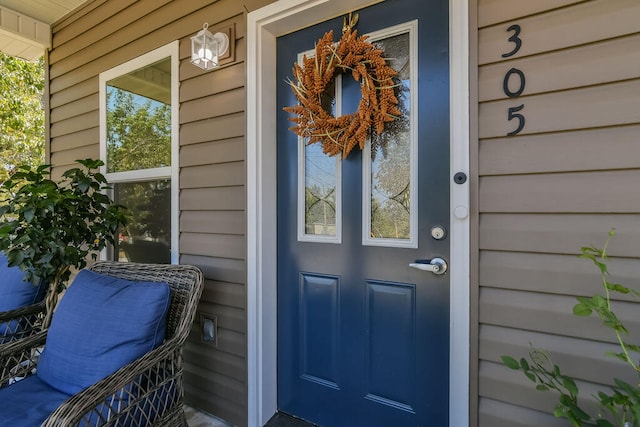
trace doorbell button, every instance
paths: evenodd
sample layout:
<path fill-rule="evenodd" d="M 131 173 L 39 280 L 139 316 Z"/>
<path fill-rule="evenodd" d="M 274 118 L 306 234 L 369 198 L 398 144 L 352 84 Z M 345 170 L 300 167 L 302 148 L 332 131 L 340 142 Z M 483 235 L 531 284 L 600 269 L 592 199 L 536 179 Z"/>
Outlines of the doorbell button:
<path fill-rule="evenodd" d="M 468 214 L 468 209 L 464 206 L 457 206 L 454 210 L 454 214 L 457 219 L 463 219 L 467 218 Z"/>

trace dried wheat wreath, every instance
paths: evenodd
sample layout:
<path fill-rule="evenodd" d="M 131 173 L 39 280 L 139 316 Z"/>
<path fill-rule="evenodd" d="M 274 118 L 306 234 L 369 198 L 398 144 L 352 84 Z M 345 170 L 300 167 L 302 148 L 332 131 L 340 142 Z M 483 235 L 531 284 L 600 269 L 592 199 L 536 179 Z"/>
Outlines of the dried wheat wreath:
<path fill-rule="evenodd" d="M 301 64 L 296 63 L 293 67 L 294 80 L 289 83 L 299 103 L 297 106 L 283 108 L 287 112 L 297 115 L 288 119 L 297 124 L 289 129 L 307 140 L 307 144 L 321 143 L 325 154 L 332 156 L 341 153 L 345 159 L 355 146 L 363 149 L 370 130 L 374 129 L 378 135 L 382 134 L 386 124 L 393 121 L 400 116 L 393 77 L 398 73 L 387 64 L 382 51 L 367 41 L 368 36 L 357 36 L 357 30 L 353 29 L 358 19 L 356 15 L 344 21 L 341 40 L 335 45 L 333 41 L 333 31 L 327 32 L 316 44 L 314 57 L 309 58 L 305 55 Z M 361 99 L 356 112 L 335 117 L 328 111 L 326 88 L 332 84 L 338 74 L 349 72 L 361 86 Z"/>

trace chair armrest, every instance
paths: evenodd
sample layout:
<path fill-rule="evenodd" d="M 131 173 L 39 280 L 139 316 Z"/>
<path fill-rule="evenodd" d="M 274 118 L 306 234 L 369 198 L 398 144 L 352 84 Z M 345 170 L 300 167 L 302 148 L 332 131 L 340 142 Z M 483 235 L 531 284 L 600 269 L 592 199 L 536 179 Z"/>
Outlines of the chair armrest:
<path fill-rule="evenodd" d="M 46 313 L 46 306 L 44 301 L 39 303 L 16 309 L 8 311 L 0 312 L 0 324 L 5 324 L 5 330 L 0 336 L 0 343 L 5 343 L 32 335 L 32 334 L 41 330 L 44 317 Z"/>
<path fill-rule="evenodd" d="M 0 312 L 0 322 L 5 322 L 19 318 L 23 316 L 36 315 L 42 313 L 43 315 L 46 311 L 46 306 L 44 301 L 41 302 L 12 310 Z"/>
<path fill-rule="evenodd" d="M 36 333 L 28 337 L 0 345 L 0 387 L 6 386 L 18 377 L 25 377 L 33 374 L 32 369 L 37 366 L 37 360 L 46 341 L 48 330 L 44 330 Z M 26 369 L 18 369 L 22 367 Z"/>
<path fill-rule="evenodd" d="M 85 425 L 99 426 L 103 424 L 141 426 L 147 425 L 149 418 L 161 417 L 167 412 L 175 410 L 173 401 L 181 404 L 183 392 L 182 379 L 182 345 L 177 339 L 171 339 L 151 351 L 86 389 L 72 396 L 61 405 L 45 420 L 41 427 L 51 427 Z"/>

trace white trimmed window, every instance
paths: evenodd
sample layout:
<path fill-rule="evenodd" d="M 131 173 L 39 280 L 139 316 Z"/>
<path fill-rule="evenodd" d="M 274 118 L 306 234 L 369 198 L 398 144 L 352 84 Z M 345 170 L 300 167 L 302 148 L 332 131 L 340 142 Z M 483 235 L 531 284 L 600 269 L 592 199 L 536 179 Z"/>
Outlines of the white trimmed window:
<path fill-rule="evenodd" d="M 102 171 L 113 188 L 110 193 L 115 202 L 128 207 L 128 224 L 119 231 L 118 246 L 106 256 L 110 259 L 137 262 L 178 263 L 178 190 L 178 137 L 179 85 L 178 72 L 179 58 L 178 42 L 176 41 L 99 74 L 100 114 L 100 155 L 105 164 Z"/>

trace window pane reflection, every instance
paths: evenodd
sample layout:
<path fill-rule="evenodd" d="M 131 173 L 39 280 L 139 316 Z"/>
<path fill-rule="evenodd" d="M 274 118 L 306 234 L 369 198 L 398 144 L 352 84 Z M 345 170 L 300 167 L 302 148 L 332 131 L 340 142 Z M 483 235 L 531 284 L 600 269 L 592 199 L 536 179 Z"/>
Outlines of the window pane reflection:
<path fill-rule="evenodd" d="M 409 33 L 386 38 L 375 42 L 383 49 L 389 63 L 398 73 L 396 79 L 399 108 L 403 113 L 401 117 L 385 126 L 385 131 L 381 136 L 372 135 L 371 148 L 371 186 L 370 239 L 410 240 L 411 236 L 411 184 L 412 145 L 410 127 L 410 77 Z"/>
<path fill-rule="evenodd" d="M 128 224 L 120 230 L 118 239 L 117 258 L 122 261 L 158 263 L 171 263 L 170 251 L 171 233 L 171 195 L 170 178 L 150 181 L 130 183 L 118 183 L 114 185 L 114 201 L 127 207 Z"/>
<path fill-rule="evenodd" d="M 410 239 L 410 233 L 410 143 L 405 137 L 389 146 L 387 156 L 377 156 L 372 161 L 371 226 L 371 238 L 404 239 Z"/>
<path fill-rule="evenodd" d="M 106 117 L 107 173 L 171 166 L 171 62 L 168 58 L 108 81 L 106 85 Z"/>
<path fill-rule="evenodd" d="M 336 159 L 323 154 L 321 144 L 313 144 L 305 146 L 305 234 L 310 235 L 336 236 L 336 201 L 337 167 Z"/>

